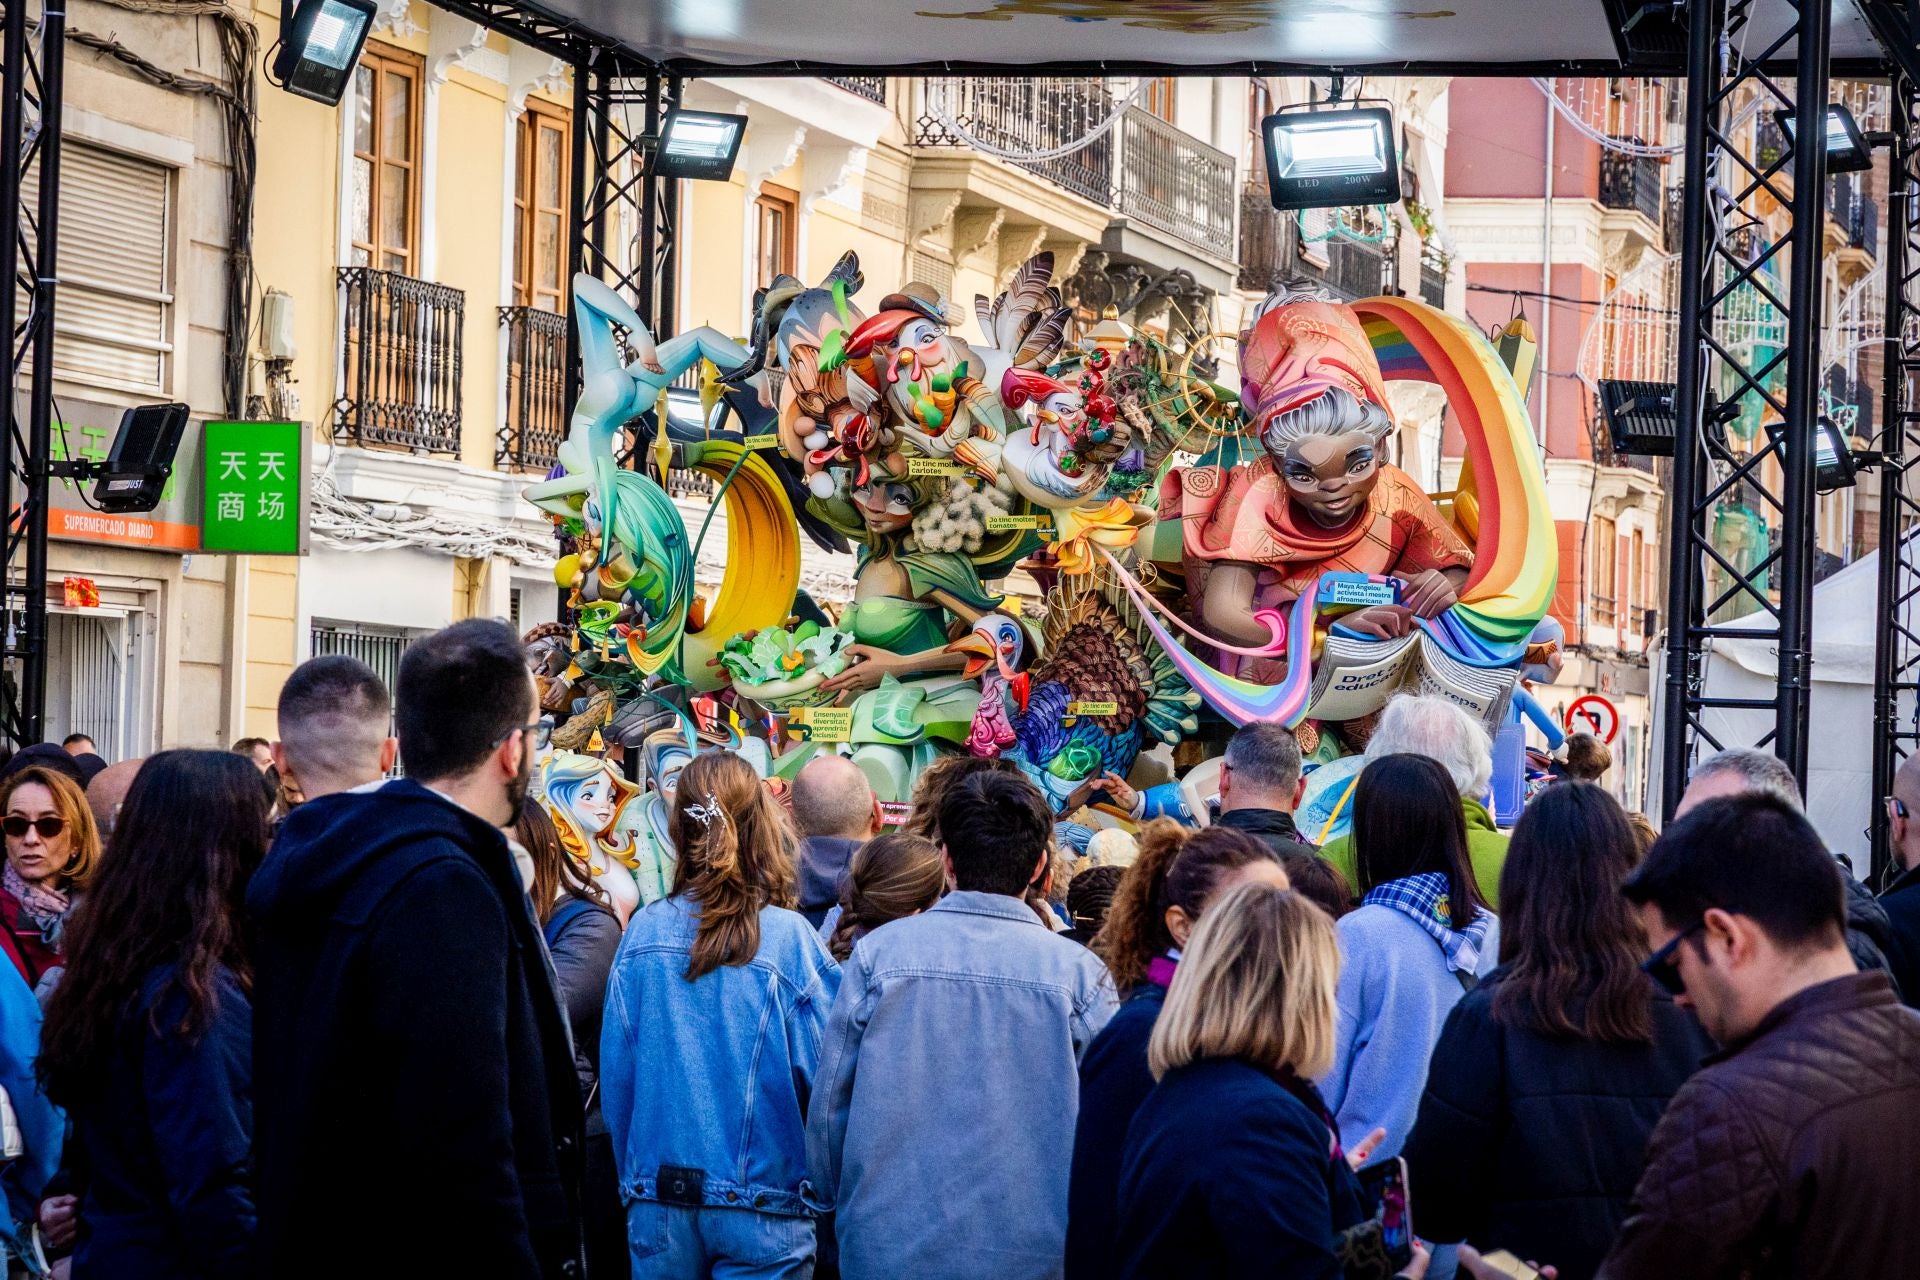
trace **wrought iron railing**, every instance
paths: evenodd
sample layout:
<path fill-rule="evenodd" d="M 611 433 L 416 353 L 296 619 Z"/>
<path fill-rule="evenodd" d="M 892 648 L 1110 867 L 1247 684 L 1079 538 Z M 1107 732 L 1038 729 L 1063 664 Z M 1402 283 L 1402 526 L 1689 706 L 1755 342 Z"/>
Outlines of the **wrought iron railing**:
<path fill-rule="evenodd" d="M 1422 301 L 1437 308 L 1445 306 L 1448 269 L 1436 262 L 1423 258 L 1420 264 L 1420 296 Z"/>
<path fill-rule="evenodd" d="M 1115 176 L 1114 209 L 1120 213 L 1225 259 L 1234 254 L 1234 163 L 1232 157 L 1188 134 L 1142 108 L 1129 106 L 1119 123 L 1118 167 Z"/>
<path fill-rule="evenodd" d="M 1243 188 L 1240 195 L 1239 260 L 1238 288 L 1262 294 L 1272 289 L 1289 274 L 1293 253 L 1292 219 L 1274 208 L 1266 185 L 1255 183 Z"/>
<path fill-rule="evenodd" d="M 1600 203 L 1606 208 L 1639 212 L 1657 226 L 1662 222 L 1664 193 L 1662 163 L 1658 158 L 1607 153 L 1600 160 Z"/>
<path fill-rule="evenodd" d="M 496 464 L 501 467 L 551 468 L 557 461 L 557 450 L 567 431 L 566 376 L 567 316 L 531 307 L 500 307 L 499 322 L 508 337 L 505 368 L 506 412 L 497 435 Z"/>
<path fill-rule="evenodd" d="M 887 99 L 887 79 L 882 76 L 848 76 L 844 77 L 825 77 L 826 82 L 869 101 L 884 105 Z"/>
<path fill-rule="evenodd" d="M 400 446 L 432 452 L 457 453 L 460 446 L 463 291 L 446 286 L 360 266 L 338 269 L 343 338 L 342 393 L 333 408 L 335 435 L 352 443 Z"/>
<path fill-rule="evenodd" d="M 1023 156 L 1080 140 L 1111 116 L 1114 104 L 1105 80 L 1090 77 L 1018 79 L 984 78 L 930 78 L 922 81 L 913 143 L 924 147 L 970 147 L 974 138 L 985 144 L 987 155 L 998 149 Z M 1111 203 L 1115 136 L 1110 131 L 1090 144 L 1059 157 L 1010 161 L 1073 193 L 1103 205 Z"/>
<path fill-rule="evenodd" d="M 1290 273 L 1317 278 L 1348 301 L 1394 293 L 1398 287 L 1395 252 L 1387 242 L 1362 241 L 1345 237 L 1334 237 L 1314 245 L 1314 253 L 1324 260 L 1324 265 L 1310 257 L 1298 256 Z"/>
<path fill-rule="evenodd" d="M 1848 173 L 1837 176 L 1832 180 L 1828 196 L 1828 210 L 1843 231 L 1847 246 L 1878 256 L 1878 211 L 1858 174 Z"/>

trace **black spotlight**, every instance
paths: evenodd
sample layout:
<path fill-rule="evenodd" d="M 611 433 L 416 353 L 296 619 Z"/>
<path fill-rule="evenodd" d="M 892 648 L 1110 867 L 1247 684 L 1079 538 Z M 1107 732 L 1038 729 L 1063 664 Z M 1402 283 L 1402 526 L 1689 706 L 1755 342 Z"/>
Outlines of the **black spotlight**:
<path fill-rule="evenodd" d="M 375 0 L 299 0 L 283 0 L 279 50 L 273 64 L 273 77 L 286 91 L 332 106 L 339 102 L 356 66 L 376 12 Z"/>
<path fill-rule="evenodd" d="M 1677 388 L 1674 384 L 1623 380 L 1600 380 L 1599 387 L 1601 408 L 1615 452 L 1620 454 L 1670 457 L 1674 455 L 1677 426 L 1676 400 Z"/>

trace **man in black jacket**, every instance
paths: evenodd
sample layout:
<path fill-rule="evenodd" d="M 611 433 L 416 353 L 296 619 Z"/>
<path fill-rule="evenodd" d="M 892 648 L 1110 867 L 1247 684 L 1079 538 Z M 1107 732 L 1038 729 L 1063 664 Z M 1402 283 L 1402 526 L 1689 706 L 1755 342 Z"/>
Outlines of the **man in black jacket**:
<path fill-rule="evenodd" d="M 1229 740 L 1221 768 L 1219 788 L 1220 814 L 1216 825 L 1242 830 L 1265 843 L 1278 855 L 1297 852 L 1315 853 L 1316 847 L 1299 835 L 1293 815 L 1303 792 L 1302 756 L 1294 732 L 1278 724 L 1255 722 L 1239 728 Z"/>
<path fill-rule="evenodd" d="M 257 1200 L 263 1273 L 277 1280 L 335 1276 L 354 1268 L 402 1276 L 549 1278 L 583 1275 L 579 1204 L 582 1110 L 567 1024 L 525 892 L 530 863 L 502 834 L 524 800 L 534 743 L 535 696 L 517 639 L 499 623 L 472 619 L 414 643 L 399 668 L 397 726 L 407 778 L 312 800 L 292 813 L 247 896 L 259 940 L 253 993 Z"/>

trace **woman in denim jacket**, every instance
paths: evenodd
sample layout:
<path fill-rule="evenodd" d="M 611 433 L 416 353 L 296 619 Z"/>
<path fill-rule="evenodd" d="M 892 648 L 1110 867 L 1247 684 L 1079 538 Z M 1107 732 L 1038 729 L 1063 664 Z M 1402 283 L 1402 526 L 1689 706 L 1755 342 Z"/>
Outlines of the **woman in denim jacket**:
<path fill-rule="evenodd" d="M 839 970 L 806 920 L 794 910 L 795 840 L 783 814 L 749 765 L 736 754 L 714 751 L 694 758 L 678 779 L 672 830 L 678 853 L 672 895 L 633 916 L 611 972 L 602 1032 L 600 1099 L 617 1158 L 634 1277 L 753 1276 L 806 1279 L 814 1269 L 817 1204 L 806 1181 L 805 1120 L 824 1023 L 839 982 Z"/>

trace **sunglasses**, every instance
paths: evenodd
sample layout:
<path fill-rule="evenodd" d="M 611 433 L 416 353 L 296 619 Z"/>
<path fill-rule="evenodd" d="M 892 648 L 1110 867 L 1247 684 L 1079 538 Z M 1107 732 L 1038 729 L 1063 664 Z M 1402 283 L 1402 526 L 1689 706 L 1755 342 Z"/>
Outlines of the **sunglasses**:
<path fill-rule="evenodd" d="M 1700 920 L 1683 930 L 1651 954 L 1639 967 L 1671 995 L 1678 996 L 1685 994 L 1685 984 L 1675 961 L 1675 952 L 1687 939 L 1704 927 L 1704 920 Z"/>
<path fill-rule="evenodd" d="M 37 831 L 41 838 L 49 840 L 59 835 L 66 827 L 66 820 L 58 816 L 45 816 L 35 819 L 29 819 L 20 815 L 9 815 L 0 820 L 0 831 L 4 831 L 5 835 L 12 838 L 23 838 L 31 828 Z"/>

